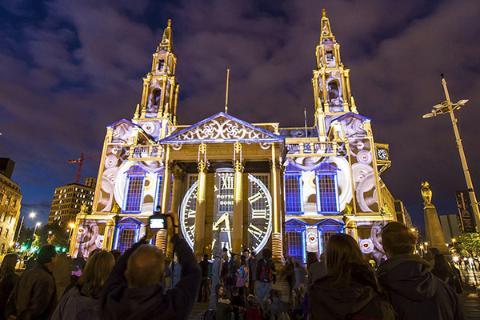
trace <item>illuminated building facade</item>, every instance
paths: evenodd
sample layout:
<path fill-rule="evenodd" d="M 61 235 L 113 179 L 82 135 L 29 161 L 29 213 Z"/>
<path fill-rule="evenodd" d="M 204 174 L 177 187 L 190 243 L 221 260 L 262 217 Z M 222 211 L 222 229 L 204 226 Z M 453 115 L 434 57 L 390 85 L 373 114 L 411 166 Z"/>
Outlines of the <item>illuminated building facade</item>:
<path fill-rule="evenodd" d="M 105 137 L 92 214 L 79 214 L 70 250 L 73 255 L 86 255 L 97 247 L 112 248 L 124 251 L 144 234 L 148 218 L 159 205 L 164 212 L 171 212 L 176 223 L 196 254 L 208 253 L 226 247 L 237 253 L 245 247 L 258 251 L 267 246 L 272 249 L 274 257 L 279 259 L 286 255 L 305 261 L 307 251 L 322 252 L 330 235 L 344 231 L 358 239 L 364 253 L 379 256 L 383 254 L 378 239 L 380 229 L 386 221 L 396 220 L 395 201 L 379 175 L 390 166 L 388 145 L 375 143 L 370 119 L 358 113 L 350 88 L 349 70 L 342 63 L 339 44 L 332 33 L 329 20 L 323 11 L 320 40 L 316 48 L 317 63 L 312 80 L 314 97 L 315 123 L 312 127 L 284 128 L 277 123 L 248 123 L 223 111 L 192 125 L 177 124 L 177 110 L 179 90 L 175 75 L 177 60 L 173 50 L 170 20 L 153 58 L 151 70 L 143 80 L 143 93 L 132 120 L 123 119 L 109 126 Z M 168 238 L 173 234 L 173 229 L 159 231 L 154 242 L 171 255 Z"/>
<path fill-rule="evenodd" d="M 85 205 L 84 211 L 91 214 L 94 196 L 94 188 L 83 184 L 75 183 L 71 183 L 66 185 L 58 187 L 55 189 L 52 201 L 48 222 L 50 224 L 57 224 L 62 227 L 67 227 L 72 222 L 76 221 L 76 215 L 81 212 L 82 205 Z"/>
<path fill-rule="evenodd" d="M 20 214 L 22 195 L 19 186 L 11 179 L 13 174 L 14 164 L 12 160 L 5 158 L 0 158 L 0 256 L 6 254 L 8 249 L 13 246 L 15 233 Z"/>

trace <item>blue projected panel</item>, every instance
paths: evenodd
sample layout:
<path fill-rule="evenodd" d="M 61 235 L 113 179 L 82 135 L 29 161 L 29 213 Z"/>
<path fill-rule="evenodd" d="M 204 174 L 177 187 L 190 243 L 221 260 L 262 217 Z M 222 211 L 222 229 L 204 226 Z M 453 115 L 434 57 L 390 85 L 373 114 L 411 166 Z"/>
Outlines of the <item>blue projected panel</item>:
<path fill-rule="evenodd" d="M 285 206 L 287 214 L 303 214 L 302 201 L 301 178 L 300 173 L 285 173 Z"/>
<path fill-rule="evenodd" d="M 125 203 L 125 212 L 140 212 L 142 201 L 143 190 L 144 180 L 144 176 L 130 176 L 128 181 L 127 192 Z"/>
<path fill-rule="evenodd" d="M 285 234 L 287 242 L 287 252 L 288 256 L 293 258 L 294 260 L 299 262 L 304 263 L 305 249 L 305 231 L 290 231 Z"/>
<path fill-rule="evenodd" d="M 163 179 L 163 175 L 161 174 L 159 174 L 157 178 L 156 194 L 156 198 L 154 210 L 156 210 L 158 206 L 161 206 L 162 198 L 162 194 L 163 184 L 162 186 Z M 163 207 L 162 210 L 164 209 Z"/>
<path fill-rule="evenodd" d="M 338 213 L 339 211 L 338 201 L 337 178 L 336 173 L 332 173 L 319 172 L 317 175 L 317 201 L 318 211 L 322 213 Z"/>

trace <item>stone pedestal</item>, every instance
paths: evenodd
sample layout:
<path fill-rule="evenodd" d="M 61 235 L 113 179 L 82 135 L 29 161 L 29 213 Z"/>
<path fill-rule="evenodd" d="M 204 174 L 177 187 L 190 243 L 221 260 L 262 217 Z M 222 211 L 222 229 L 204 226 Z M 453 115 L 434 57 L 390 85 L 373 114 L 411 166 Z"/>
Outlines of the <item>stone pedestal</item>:
<path fill-rule="evenodd" d="M 445 242 L 445 238 L 435 206 L 432 204 L 427 204 L 424 208 L 425 232 L 427 241 L 429 242 L 429 248 L 437 248 L 441 253 L 446 254 L 448 253 L 448 249 Z"/>

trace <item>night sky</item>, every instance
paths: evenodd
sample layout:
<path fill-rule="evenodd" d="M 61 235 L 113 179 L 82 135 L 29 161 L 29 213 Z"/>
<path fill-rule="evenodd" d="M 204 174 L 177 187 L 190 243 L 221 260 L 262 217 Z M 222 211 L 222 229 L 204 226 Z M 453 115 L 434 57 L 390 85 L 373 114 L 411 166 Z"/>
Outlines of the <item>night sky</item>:
<path fill-rule="evenodd" d="M 468 98 L 471 102 L 457 114 L 474 182 L 478 186 L 480 152 L 478 148 L 480 105 L 480 18 L 480 4 L 476 1 L 433 1 L 429 0 L 377 1 L 232 1 L 220 0 L 198 1 L 25 1 L 3 1 L 0 5 L 0 131 L 0 156 L 13 158 L 16 162 L 14 180 L 20 184 L 23 193 L 22 212 L 38 211 L 46 221 L 54 187 L 74 181 L 75 167 L 66 163 L 68 159 L 75 158 L 83 151 L 87 157 L 83 176 L 96 176 L 106 126 L 121 118 L 131 118 L 140 99 L 143 75 L 150 70 L 152 54 L 160 40 L 167 18 L 173 18 L 174 50 L 178 58 L 177 77 L 181 86 L 178 118 L 180 124 L 193 124 L 223 109 L 226 66 L 231 68 L 229 113 L 249 122 L 279 122 L 283 126 L 303 126 L 303 107 L 308 109 L 310 125 L 313 121 L 312 70 L 315 66 L 315 47 L 319 40 L 321 9 L 325 7 L 341 49 L 343 62 L 351 69 L 351 85 L 359 112 L 371 118 L 376 141 L 389 143 L 392 166 L 383 176 L 392 193 L 404 201 L 417 224 L 423 224 L 420 183 L 424 179 L 431 181 L 434 202 L 440 213 L 456 213 L 455 190 L 466 188 L 448 116 L 424 120 L 420 117 L 444 98 L 439 75 L 445 72 L 453 100 Z"/>

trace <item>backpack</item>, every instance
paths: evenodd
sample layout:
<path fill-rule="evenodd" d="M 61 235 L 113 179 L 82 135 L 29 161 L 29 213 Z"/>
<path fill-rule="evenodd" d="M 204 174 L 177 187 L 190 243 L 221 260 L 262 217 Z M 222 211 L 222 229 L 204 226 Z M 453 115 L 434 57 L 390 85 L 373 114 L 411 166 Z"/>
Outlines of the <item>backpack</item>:
<path fill-rule="evenodd" d="M 268 261 L 264 259 L 262 260 L 261 260 L 259 264 L 260 268 L 259 275 L 259 281 L 268 283 L 273 281 L 273 272 L 272 265 L 271 261 Z"/>

